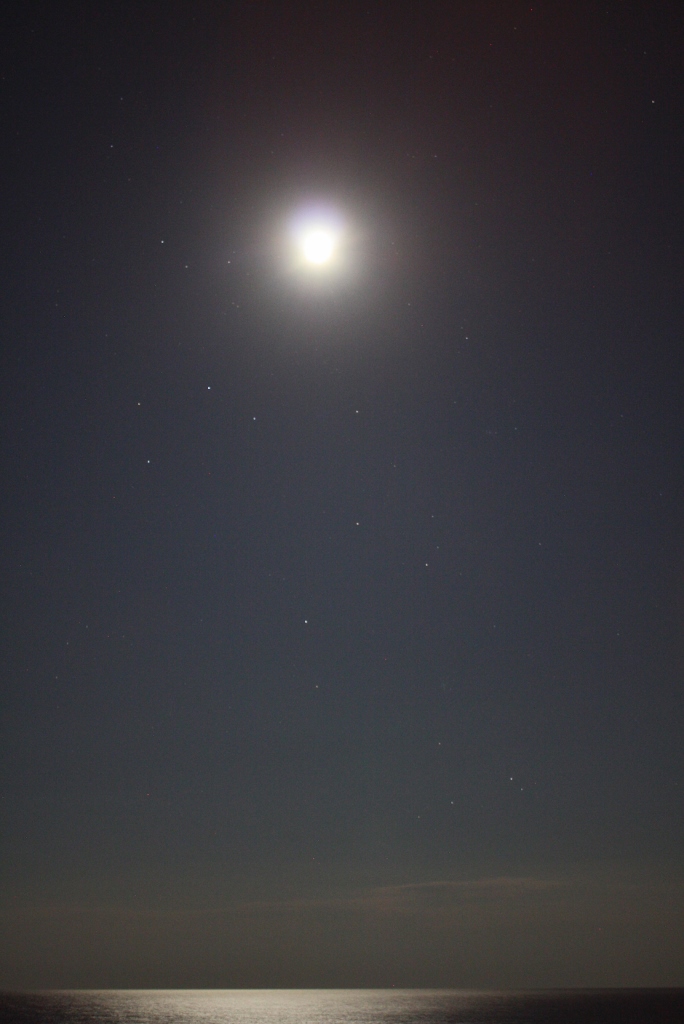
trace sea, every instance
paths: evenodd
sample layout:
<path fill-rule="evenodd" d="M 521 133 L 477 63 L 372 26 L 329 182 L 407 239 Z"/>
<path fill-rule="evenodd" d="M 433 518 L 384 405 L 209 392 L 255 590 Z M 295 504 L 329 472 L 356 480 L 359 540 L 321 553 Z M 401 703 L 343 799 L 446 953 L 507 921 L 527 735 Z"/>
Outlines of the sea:
<path fill-rule="evenodd" d="M 666 1024 L 684 1024 L 684 989 L 586 990 L 520 992 L 390 990 L 154 990 L 48 991 L 0 994 L 0 1024 L 181 1024 Z"/>

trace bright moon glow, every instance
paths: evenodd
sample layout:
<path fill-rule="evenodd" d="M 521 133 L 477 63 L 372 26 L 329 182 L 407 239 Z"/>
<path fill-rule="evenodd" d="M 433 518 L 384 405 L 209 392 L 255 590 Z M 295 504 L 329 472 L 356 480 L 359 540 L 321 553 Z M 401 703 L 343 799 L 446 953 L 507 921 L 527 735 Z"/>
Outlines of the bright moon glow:
<path fill-rule="evenodd" d="M 308 204 L 301 207 L 291 215 L 289 226 L 289 234 L 292 247 L 293 269 L 305 270 L 309 273 L 317 271 L 332 271 L 339 272 L 345 266 L 344 253 L 347 242 L 347 231 L 339 211 L 327 204 Z"/>
<path fill-rule="evenodd" d="M 336 243 L 335 235 L 328 229 L 314 228 L 305 232 L 302 237 L 301 244 L 303 255 L 308 262 L 318 265 L 326 264 L 333 255 Z"/>

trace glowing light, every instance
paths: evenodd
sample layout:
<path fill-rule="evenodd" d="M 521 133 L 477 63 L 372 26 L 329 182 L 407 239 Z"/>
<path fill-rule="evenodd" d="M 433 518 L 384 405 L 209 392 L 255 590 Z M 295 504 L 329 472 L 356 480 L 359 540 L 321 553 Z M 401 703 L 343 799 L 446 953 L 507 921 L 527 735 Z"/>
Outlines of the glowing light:
<path fill-rule="evenodd" d="M 303 255 L 308 262 L 318 265 L 326 264 L 333 256 L 336 245 L 336 239 L 331 231 L 321 228 L 315 228 L 305 232 L 302 237 L 301 244 Z"/>
<path fill-rule="evenodd" d="M 343 266 L 346 232 L 339 212 L 327 205 L 310 205 L 299 208 L 293 215 L 290 221 L 290 237 L 296 266 L 309 271 L 334 269 L 338 271 Z"/>

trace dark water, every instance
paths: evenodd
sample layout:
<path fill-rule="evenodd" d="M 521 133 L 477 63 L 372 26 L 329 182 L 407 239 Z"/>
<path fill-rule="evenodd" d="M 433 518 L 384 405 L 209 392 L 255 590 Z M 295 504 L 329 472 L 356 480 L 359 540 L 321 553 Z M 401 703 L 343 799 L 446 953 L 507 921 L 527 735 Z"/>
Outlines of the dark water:
<path fill-rule="evenodd" d="M 387 990 L 254 990 L 76 991 L 0 994 L 0 1024 L 115 1024 L 271 1024 L 544 1024 L 662 1024 L 684 1024 L 684 989 L 672 990 L 635 990 L 546 992 L 540 993 L 483 993 L 463 991 Z"/>

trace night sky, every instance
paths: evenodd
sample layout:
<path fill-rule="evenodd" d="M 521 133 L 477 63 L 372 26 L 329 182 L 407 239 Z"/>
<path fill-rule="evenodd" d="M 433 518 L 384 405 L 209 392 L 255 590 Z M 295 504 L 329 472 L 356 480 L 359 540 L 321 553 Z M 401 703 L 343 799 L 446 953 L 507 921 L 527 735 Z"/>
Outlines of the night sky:
<path fill-rule="evenodd" d="M 673 2 L 264 2 L 199 3 L 14 4 L 4 19 L 2 50 L 2 616 L 0 730 L 0 987 L 684 985 L 682 538 L 683 114 L 681 5 Z M 342 257 L 322 268 L 292 258 L 291 217 L 323 204 L 343 225 Z"/>

